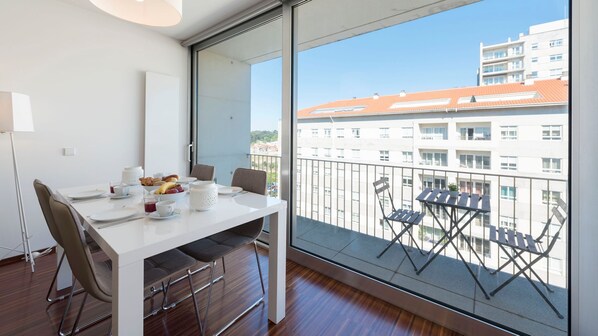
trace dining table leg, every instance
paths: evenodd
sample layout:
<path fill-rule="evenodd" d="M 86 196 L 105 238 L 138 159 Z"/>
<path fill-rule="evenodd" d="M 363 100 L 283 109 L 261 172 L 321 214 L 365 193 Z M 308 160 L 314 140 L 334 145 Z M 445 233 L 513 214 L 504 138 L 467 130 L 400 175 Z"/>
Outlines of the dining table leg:
<path fill-rule="evenodd" d="M 270 230 L 269 261 L 269 265 L 268 274 L 269 278 L 268 287 L 268 319 L 274 323 L 279 323 L 285 317 L 286 297 L 286 202 L 278 212 L 269 215 Z"/>
<path fill-rule="evenodd" d="M 143 259 L 124 264 L 120 263 L 118 259 L 112 261 L 112 335 L 116 336 L 120 335 L 133 336 L 143 336 Z"/>

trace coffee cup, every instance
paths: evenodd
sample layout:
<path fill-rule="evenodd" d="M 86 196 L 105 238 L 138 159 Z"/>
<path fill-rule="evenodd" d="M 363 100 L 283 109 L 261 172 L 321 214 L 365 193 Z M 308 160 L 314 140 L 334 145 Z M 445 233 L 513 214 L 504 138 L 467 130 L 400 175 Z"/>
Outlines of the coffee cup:
<path fill-rule="evenodd" d="M 174 213 L 175 207 L 176 202 L 171 200 L 167 201 L 161 201 L 156 203 L 156 209 L 158 213 L 161 217 L 166 217 L 171 215 Z"/>
<path fill-rule="evenodd" d="M 129 187 L 125 185 L 116 185 L 118 186 L 113 186 L 114 194 L 116 196 L 127 196 L 129 193 Z"/>

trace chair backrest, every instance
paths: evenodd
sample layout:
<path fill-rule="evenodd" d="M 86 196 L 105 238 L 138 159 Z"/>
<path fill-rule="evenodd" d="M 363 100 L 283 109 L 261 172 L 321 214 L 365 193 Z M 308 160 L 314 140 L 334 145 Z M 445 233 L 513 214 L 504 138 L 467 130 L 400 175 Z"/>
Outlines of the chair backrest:
<path fill-rule="evenodd" d="M 266 195 L 266 185 L 267 175 L 265 171 L 242 168 L 239 168 L 234 171 L 231 186 L 235 186 L 243 188 L 243 190 L 262 195 Z M 236 227 L 230 230 L 238 234 L 239 234 L 256 239 L 262 231 L 264 219 L 260 218 L 245 224 Z"/>
<path fill-rule="evenodd" d="M 535 240 L 537 242 L 541 241 L 544 237 L 548 231 L 551 226 L 554 219 L 556 218 L 561 223 L 558 223 L 562 226 L 567 216 L 568 210 L 567 204 L 562 200 L 558 197 L 556 206 L 552 208 L 550 217 L 548 219 L 541 233 Z"/>
<path fill-rule="evenodd" d="M 213 181 L 215 176 L 215 171 L 214 166 L 207 165 L 201 164 L 197 164 L 193 166 L 190 176 L 197 178 L 198 180 L 207 181 Z"/>
<path fill-rule="evenodd" d="M 392 212 L 396 210 L 390 191 L 390 186 L 388 182 L 388 177 L 383 177 L 373 183 L 374 190 L 380 205 L 381 210 L 383 215 L 386 216 L 385 199 L 389 200 Z"/>
<path fill-rule="evenodd" d="M 557 202 L 557 206 L 553 207 L 552 211 L 552 215 L 548 222 L 550 222 L 554 219 L 556 219 L 558 223 L 558 227 L 557 232 L 553 234 L 552 239 L 549 243 L 544 253 L 548 255 L 558 240 L 559 235 L 564 226 L 567 221 L 567 206 L 560 198 Z M 547 227 L 550 225 L 548 223 Z M 544 230 L 547 231 L 547 228 Z M 545 232 L 542 233 L 545 234 Z"/>
<path fill-rule="evenodd" d="M 62 246 L 62 240 L 60 236 L 59 232 L 50 207 L 50 200 L 53 194 L 50 188 L 39 180 L 35 179 L 33 183 L 34 188 L 44 217 L 48 228 L 53 238 L 58 244 Z"/>
<path fill-rule="evenodd" d="M 99 300 L 106 302 L 111 302 L 111 272 L 107 269 L 102 267 L 98 268 L 93 260 L 85 239 L 78 216 L 70 206 L 58 200 L 55 196 L 51 196 L 49 203 L 55 221 L 62 224 L 57 226 L 60 236 L 63 240 L 62 246 L 64 249 L 70 266 L 74 276 L 85 290 L 89 294 Z"/>

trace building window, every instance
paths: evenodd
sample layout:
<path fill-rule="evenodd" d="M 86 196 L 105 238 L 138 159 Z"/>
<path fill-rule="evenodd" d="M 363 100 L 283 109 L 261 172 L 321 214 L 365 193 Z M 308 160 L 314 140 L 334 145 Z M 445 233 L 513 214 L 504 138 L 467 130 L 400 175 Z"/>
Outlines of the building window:
<path fill-rule="evenodd" d="M 542 172 L 549 173 L 561 173 L 561 159 L 557 158 L 542 158 Z"/>
<path fill-rule="evenodd" d="M 316 147 L 312 147 L 312 156 L 314 157 L 318 157 L 318 148 Z"/>
<path fill-rule="evenodd" d="M 550 55 L 550 62 L 553 62 L 562 61 L 563 57 L 563 55 L 561 54 L 556 54 L 554 55 Z"/>
<path fill-rule="evenodd" d="M 413 127 L 403 127 L 401 128 L 402 134 L 402 138 L 413 138 Z"/>
<path fill-rule="evenodd" d="M 324 195 L 327 196 L 331 196 L 331 190 L 328 186 L 327 188 L 324 188 Z"/>
<path fill-rule="evenodd" d="M 501 126 L 501 140 L 517 140 L 518 135 L 517 126 Z"/>
<path fill-rule="evenodd" d="M 461 127 L 460 130 L 461 140 L 491 140 L 491 138 L 490 127 Z"/>
<path fill-rule="evenodd" d="M 413 181 L 411 176 L 406 176 L 402 178 L 402 185 L 406 187 L 412 187 L 413 185 Z"/>
<path fill-rule="evenodd" d="M 516 230 L 516 220 L 514 217 L 506 216 L 500 216 L 499 224 L 499 228 L 500 227 L 512 230 Z"/>
<path fill-rule="evenodd" d="M 324 137 L 326 138 L 330 138 L 331 136 L 331 129 L 329 128 L 325 128 L 324 131 Z"/>
<path fill-rule="evenodd" d="M 404 163 L 412 163 L 413 161 L 413 152 L 409 151 L 403 151 L 402 154 L 402 159 Z"/>
<path fill-rule="evenodd" d="M 336 130 L 336 134 L 337 138 L 344 138 L 344 128 L 337 128 Z"/>
<path fill-rule="evenodd" d="M 379 134 L 380 138 L 389 138 L 389 128 L 379 128 Z"/>
<path fill-rule="evenodd" d="M 537 78 L 538 76 L 538 71 L 532 71 L 529 76 L 529 78 Z"/>
<path fill-rule="evenodd" d="M 512 186 L 501 186 L 500 197 L 502 199 L 511 200 L 515 200 L 516 198 L 516 187 Z"/>
<path fill-rule="evenodd" d="M 542 203 L 544 204 L 548 204 L 546 203 L 550 202 L 550 204 L 557 204 L 557 200 L 562 198 L 561 197 L 561 192 L 555 191 L 551 191 L 543 190 L 542 193 Z"/>
<path fill-rule="evenodd" d="M 460 160 L 460 167 L 463 168 L 488 169 L 490 169 L 490 156 L 480 155 L 466 154 L 462 154 L 459 156 Z"/>
<path fill-rule="evenodd" d="M 446 182 L 445 178 L 441 178 L 429 176 L 424 176 L 423 179 L 423 183 L 422 183 L 424 188 L 429 188 L 446 189 Z M 442 211 L 438 213 L 444 213 Z"/>
<path fill-rule="evenodd" d="M 459 180 L 459 190 L 462 192 L 466 192 L 472 194 L 472 193 L 480 195 L 490 195 L 490 182 L 478 181 L 463 180 Z"/>
<path fill-rule="evenodd" d="M 297 136 L 300 137 L 302 136 L 302 129 L 298 129 L 297 132 Z"/>
<path fill-rule="evenodd" d="M 324 156 L 327 157 L 331 157 L 331 148 L 324 148 Z"/>
<path fill-rule="evenodd" d="M 352 159 L 360 159 L 360 150 L 358 149 L 353 149 L 351 150 L 352 154 Z"/>
<path fill-rule="evenodd" d="M 313 165 L 312 170 L 312 175 L 319 175 L 319 168 L 318 163 L 316 160 L 316 165 Z M 317 184 L 317 180 L 314 180 L 315 184 Z"/>
<path fill-rule="evenodd" d="M 532 43 L 531 45 L 531 49 L 533 50 L 537 50 L 538 48 L 538 43 Z"/>
<path fill-rule="evenodd" d="M 531 60 L 532 63 L 537 63 L 538 61 L 538 57 L 532 57 Z"/>
<path fill-rule="evenodd" d="M 423 165 L 436 166 L 447 166 L 447 153 L 433 152 L 422 152 L 422 160 L 421 164 Z"/>
<path fill-rule="evenodd" d="M 552 76 L 561 76 L 563 71 L 562 72 L 562 68 L 556 68 L 554 69 L 550 69 L 549 71 L 549 75 Z"/>
<path fill-rule="evenodd" d="M 302 156 L 303 149 L 302 147 L 298 147 L 297 150 L 297 154 L 298 156 Z"/>
<path fill-rule="evenodd" d="M 562 138 L 561 134 L 562 128 L 562 126 L 558 125 L 543 125 L 542 128 L 542 140 L 561 140 Z"/>
<path fill-rule="evenodd" d="M 359 213 L 353 212 L 352 215 L 352 223 L 355 224 L 359 224 Z"/>
<path fill-rule="evenodd" d="M 331 213 L 331 208 L 326 206 L 324 208 L 324 215 L 328 217 L 330 217 Z"/>
<path fill-rule="evenodd" d="M 562 46 L 563 43 L 563 39 L 554 39 L 556 40 L 552 40 L 549 42 L 549 46 L 551 47 L 555 47 Z"/>
<path fill-rule="evenodd" d="M 409 200 L 403 200 L 402 207 L 403 210 L 412 210 L 412 202 Z"/>
<path fill-rule="evenodd" d="M 500 167 L 502 170 L 517 170 L 517 157 L 515 156 L 501 156 L 500 159 L 501 160 Z"/>
<path fill-rule="evenodd" d="M 342 220 L 344 220 L 344 210 L 337 210 L 337 217 L 339 221 Z"/>
<path fill-rule="evenodd" d="M 352 128 L 352 137 L 355 138 L 360 138 L 360 128 Z"/>
<path fill-rule="evenodd" d="M 318 129 L 312 129 L 312 137 L 318 137 Z"/>
<path fill-rule="evenodd" d="M 379 152 L 379 157 L 380 161 L 389 161 L 389 151 L 387 150 L 382 150 L 380 151 Z"/>
<path fill-rule="evenodd" d="M 326 165 L 324 169 L 325 171 L 325 176 L 330 176 L 331 174 L 331 167 L 326 167 Z"/>
<path fill-rule="evenodd" d="M 341 159 L 344 158 L 344 149 L 340 148 L 338 148 L 336 149 L 337 153 L 337 158 Z"/>
<path fill-rule="evenodd" d="M 424 140 L 446 140 L 447 138 L 447 128 L 445 127 L 425 127 L 421 128 L 421 139 Z"/>

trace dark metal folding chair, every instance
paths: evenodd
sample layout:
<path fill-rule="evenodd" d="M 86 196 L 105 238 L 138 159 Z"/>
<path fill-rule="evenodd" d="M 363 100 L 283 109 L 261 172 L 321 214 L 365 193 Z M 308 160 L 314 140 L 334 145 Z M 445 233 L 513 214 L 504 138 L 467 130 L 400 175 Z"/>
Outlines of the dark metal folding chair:
<path fill-rule="evenodd" d="M 548 258 L 551 251 L 558 239 L 560 233 L 567 219 L 567 204 L 559 198 L 556 206 L 552 208 L 552 213 L 540 235 L 536 239 L 530 235 L 508 229 L 490 226 L 490 241 L 496 242 L 510 260 L 490 274 L 495 274 L 503 269 L 512 263 L 519 270 L 490 293 L 492 297 L 519 276 L 523 275 L 544 300 L 552 309 L 561 320 L 563 316 L 542 291 L 538 287 L 527 273 L 528 270 L 549 292 L 554 292 L 531 267 L 544 258 Z M 558 223 L 558 228 L 555 234 L 551 237 L 547 236 L 548 231 L 555 218 Z M 525 253 L 529 253 L 531 257 L 528 261 L 522 255 Z M 543 245 L 544 240 L 546 241 L 546 249 Z"/>
<path fill-rule="evenodd" d="M 400 239 L 405 233 L 407 233 L 421 254 L 424 255 L 417 242 L 412 235 L 411 230 L 414 225 L 418 225 L 424 218 L 425 214 L 416 211 L 405 209 L 396 209 L 390 191 L 390 187 L 387 178 L 384 177 L 373 183 L 374 189 L 382 211 L 383 219 L 391 229 L 395 237 L 390 242 L 386 247 L 376 258 L 380 258 L 394 243 L 398 242 L 416 271 L 418 269 Z M 401 230 L 397 233 L 392 224 L 395 222 L 401 223 Z M 387 213 L 384 202 L 387 198 L 390 203 L 391 211 Z"/>

